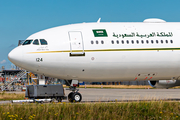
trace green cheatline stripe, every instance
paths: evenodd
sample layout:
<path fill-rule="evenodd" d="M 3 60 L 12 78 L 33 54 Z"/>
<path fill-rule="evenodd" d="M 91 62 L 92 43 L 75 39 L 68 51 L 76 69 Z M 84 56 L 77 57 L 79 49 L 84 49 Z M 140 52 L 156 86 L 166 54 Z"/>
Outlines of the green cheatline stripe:
<path fill-rule="evenodd" d="M 108 49 L 94 50 L 84 50 L 84 52 L 98 52 L 109 51 L 150 51 L 165 50 L 180 50 L 180 48 L 138 48 L 140 49 L 136 48 L 138 49 Z M 83 52 L 82 50 L 72 50 L 74 51 L 67 50 L 63 50 L 61 51 L 47 51 L 33 52 L 29 52 L 29 54 L 34 53 L 52 53 L 67 52 Z"/>

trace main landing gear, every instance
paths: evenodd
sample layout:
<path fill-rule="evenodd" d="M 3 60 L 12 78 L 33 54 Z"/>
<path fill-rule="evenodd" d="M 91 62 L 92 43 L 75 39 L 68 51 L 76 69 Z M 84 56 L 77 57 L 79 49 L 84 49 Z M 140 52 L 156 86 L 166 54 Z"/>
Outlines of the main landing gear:
<path fill-rule="evenodd" d="M 80 90 L 76 88 L 78 85 L 78 80 L 66 80 L 66 85 L 70 87 L 66 90 L 70 90 L 73 91 L 69 93 L 68 98 L 69 102 L 80 102 L 82 100 L 82 96 L 81 95 L 78 91 Z"/>

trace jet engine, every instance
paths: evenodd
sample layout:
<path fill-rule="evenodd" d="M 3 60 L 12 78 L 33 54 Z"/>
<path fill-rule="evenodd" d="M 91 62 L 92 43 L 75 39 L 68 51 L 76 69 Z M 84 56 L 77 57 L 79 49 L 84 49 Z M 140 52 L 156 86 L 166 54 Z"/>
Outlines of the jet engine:
<path fill-rule="evenodd" d="M 177 86 L 180 86 L 180 80 L 158 80 L 156 81 L 148 81 L 151 86 L 155 88 L 166 88 L 166 89 Z"/>

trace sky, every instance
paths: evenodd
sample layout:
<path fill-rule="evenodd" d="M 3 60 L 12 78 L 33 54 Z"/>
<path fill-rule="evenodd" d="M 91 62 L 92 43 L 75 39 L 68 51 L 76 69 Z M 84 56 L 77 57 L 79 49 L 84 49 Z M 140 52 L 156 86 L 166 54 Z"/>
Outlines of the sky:
<path fill-rule="evenodd" d="M 168 22 L 180 22 L 180 9 L 179 4 L 180 6 L 180 0 L 0 0 L 0 71 L 3 65 L 6 69 L 10 69 L 14 66 L 8 59 L 8 54 L 13 48 L 17 47 L 19 40 L 24 40 L 32 34 L 42 30 L 54 27 L 63 25 L 79 23 L 88 22 L 97 22 L 98 19 L 101 18 L 101 22 L 141 22 L 145 19 L 150 18 L 159 18 L 164 20 Z"/>

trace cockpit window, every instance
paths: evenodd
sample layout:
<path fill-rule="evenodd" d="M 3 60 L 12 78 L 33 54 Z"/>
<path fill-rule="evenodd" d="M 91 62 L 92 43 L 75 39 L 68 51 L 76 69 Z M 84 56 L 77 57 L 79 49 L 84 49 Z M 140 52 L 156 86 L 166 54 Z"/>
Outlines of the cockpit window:
<path fill-rule="evenodd" d="M 27 40 L 21 45 L 27 45 L 31 44 L 33 40 Z"/>
<path fill-rule="evenodd" d="M 33 45 L 39 45 L 39 43 L 38 39 L 35 39 L 33 43 Z"/>
<path fill-rule="evenodd" d="M 40 39 L 41 45 L 47 45 L 47 41 L 43 39 Z"/>

